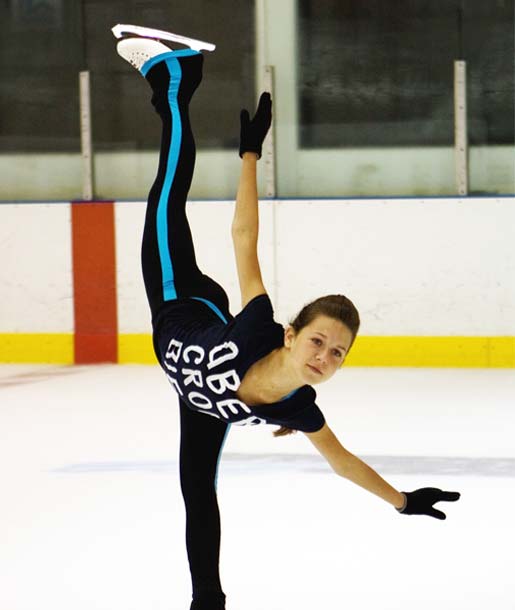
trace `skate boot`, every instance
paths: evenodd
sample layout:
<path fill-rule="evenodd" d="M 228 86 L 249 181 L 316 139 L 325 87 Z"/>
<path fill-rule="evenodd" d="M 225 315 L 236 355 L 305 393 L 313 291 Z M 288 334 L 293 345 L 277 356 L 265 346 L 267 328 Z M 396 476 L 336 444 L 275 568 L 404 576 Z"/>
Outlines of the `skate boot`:
<path fill-rule="evenodd" d="M 143 67 L 148 61 L 165 54 L 169 54 L 173 52 L 169 47 L 157 41 L 143 38 L 126 38 L 117 43 L 117 51 L 119 55 L 144 75 Z"/>
<path fill-rule="evenodd" d="M 117 43 L 117 51 L 120 56 L 131 64 L 148 81 L 154 92 L 152 103 L 160 116 L 164 116 L 169 113 L 169 105 L 171 97 L 177 97 L 182 104 L 188 104 L 202 79 L 203 56 L 201 52 L 190 49 L 173 50 L 160 42 L 146 38 L 126 38 Z"/>

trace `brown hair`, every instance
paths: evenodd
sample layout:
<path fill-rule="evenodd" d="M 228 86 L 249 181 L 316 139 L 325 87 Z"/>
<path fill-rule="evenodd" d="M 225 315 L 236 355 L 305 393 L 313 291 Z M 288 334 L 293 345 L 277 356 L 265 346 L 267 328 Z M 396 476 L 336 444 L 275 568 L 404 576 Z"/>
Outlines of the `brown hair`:
<path fill-rule="evenodd" d="M 352 333 L 352 341 L 349 350 L 353 343 L 359 330 L 360 322 L 359 314 L 356 308 L 350 299 L 342 295 L 330 295 L 319 298 L 303 307 L 296 317 L 290 324 L 297 335 L 304 327 L 306 327 L 319 316 L 324 315 L 339 321 L 346 325 Z M 274 437 L 284 436 L 297 432 L 286 427 L 281 427 L 273 433 Z"/>

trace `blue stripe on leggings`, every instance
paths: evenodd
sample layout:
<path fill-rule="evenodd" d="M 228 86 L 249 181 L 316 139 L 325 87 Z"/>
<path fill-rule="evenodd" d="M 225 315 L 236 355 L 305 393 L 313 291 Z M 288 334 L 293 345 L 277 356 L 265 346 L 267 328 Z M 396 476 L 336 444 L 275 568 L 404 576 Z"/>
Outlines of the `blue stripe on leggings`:
<path fill-rule="evenodd" d="M 183 49 L 179 50 L 172 50 L 157 55 L 153 57 L 148 60 L 141 66 L 140 71 L 145 78 L 151 68 L 158 63 L 167 59 L 171 57 L 185 57 L 200 54 L 200 51 L 195 51 L 191 49 Z"/>
<path fill-rule="evenodd" d="M 168 201 L 177 169 L 182 139 L 182 124 L 177 97 L 182 77 L 182 72 L 180 64 L 177 58 L 171 57 L 164 60 L 170 75 L 170 80 L 168 92 L 168 101 L 172 117 L 172 134 L 168 156 L 165 180 L 162 188 L 157 210 L 157 232 L 158 246 L 162 272 L 163 292 L 164 302 L 177 299 L 173 266 L 168 241 Z"/>
<path fill-rule="evenodd" d="M 200 54 L 190 49 L 186 49 L 162 54 L 150 59 L 142 66 L 141 71 L 144 77 L 156 63 L 164 61 L 170 74 L 170 80 L 168 92 L 168 101 L 171 113 L 172 125 L 172 132 L 167 164 L 166 173 L 157 208 L 157 240 L 162 273 L 163 295 L 163 300 L 168 301 L 178 299 L 175 284 L 175 279 L 168 239 L 168 201 L 177 169 L 182 141 L 182 124 L 178 101 L 178 94 L 182 78 L 182 71 L 178 57 Z"/>
<path fill-rule="evenodd" d="M 191 297 L 192 299 L 200 301 L 204 303 L 209 306 L 222 321 L 226 324 L 228 324 L 227 320 L 224 316 L 220 310 L 215 304 L 208 300 L 200 297 Z"/>

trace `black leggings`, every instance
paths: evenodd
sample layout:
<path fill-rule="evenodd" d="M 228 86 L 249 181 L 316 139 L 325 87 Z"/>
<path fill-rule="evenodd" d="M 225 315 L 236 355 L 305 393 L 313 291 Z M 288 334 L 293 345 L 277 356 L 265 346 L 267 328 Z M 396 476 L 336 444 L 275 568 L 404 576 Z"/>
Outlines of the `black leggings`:
<path fill-rule="evenodd" d="M 195 145 L 190 123 L 188 108 L 190 100 L 202 77 L 203 56 L 196 52 L 185 50 L 159 56 L 159 61 L 145 65 L 143 71 L 153 90 L 152 103 L 162 120 L 163 126 L 158 173 L 149 195 L 142 246 L 142 264 L 145 286 L 153 319 L 167 303 L 179 298 L 191 297 L 206 300 L 226 322 L 231 318 L 227 296 L 222 287 L 199 270 L 185 209 L 195 163 Z M 225 598 L 219 578 L 220 520 L 216 491 L 216 481 L 219 459 L 229 426 L 214 418 L 192 411 L 179 400 L 181 425 L 180 466 L 181 487 L 186 509 L 186 542 L 192 580 L 193 596 L 191 610 L 224 610 Z"/>

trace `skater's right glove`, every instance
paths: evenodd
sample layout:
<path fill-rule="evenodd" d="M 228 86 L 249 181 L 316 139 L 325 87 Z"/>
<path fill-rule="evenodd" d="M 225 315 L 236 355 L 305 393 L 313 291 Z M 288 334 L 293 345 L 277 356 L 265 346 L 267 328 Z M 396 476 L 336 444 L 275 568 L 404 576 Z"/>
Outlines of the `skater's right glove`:
<path fill-rule="evenodd" d="M 425 515 L 433 517 L 440 520 L 446 520 L 446 515 L 432 506 L 439 501 L 456 502 L 460 497 L 460 493 L 443 491 L 436 488 L 422 488 L 411 492 L 402 492 L 405 497 L 405 505 L 397 511 L 407 515 Z"/>
<path fill-rule="evenodd" d="M 239 154 L 241 158 L 245 152 L 252 152 L 258 154 L 258 159 L 261 158 L 263 142 L 271 125 L 272 115 L 271 109 L 272 105 L 270 93 L 265 92 L 261 94 L 257 110 L 255 115 L 251 121 L 249 113 L 245 108 L 240 112 L 240 125 L 241 125 Z"/>

